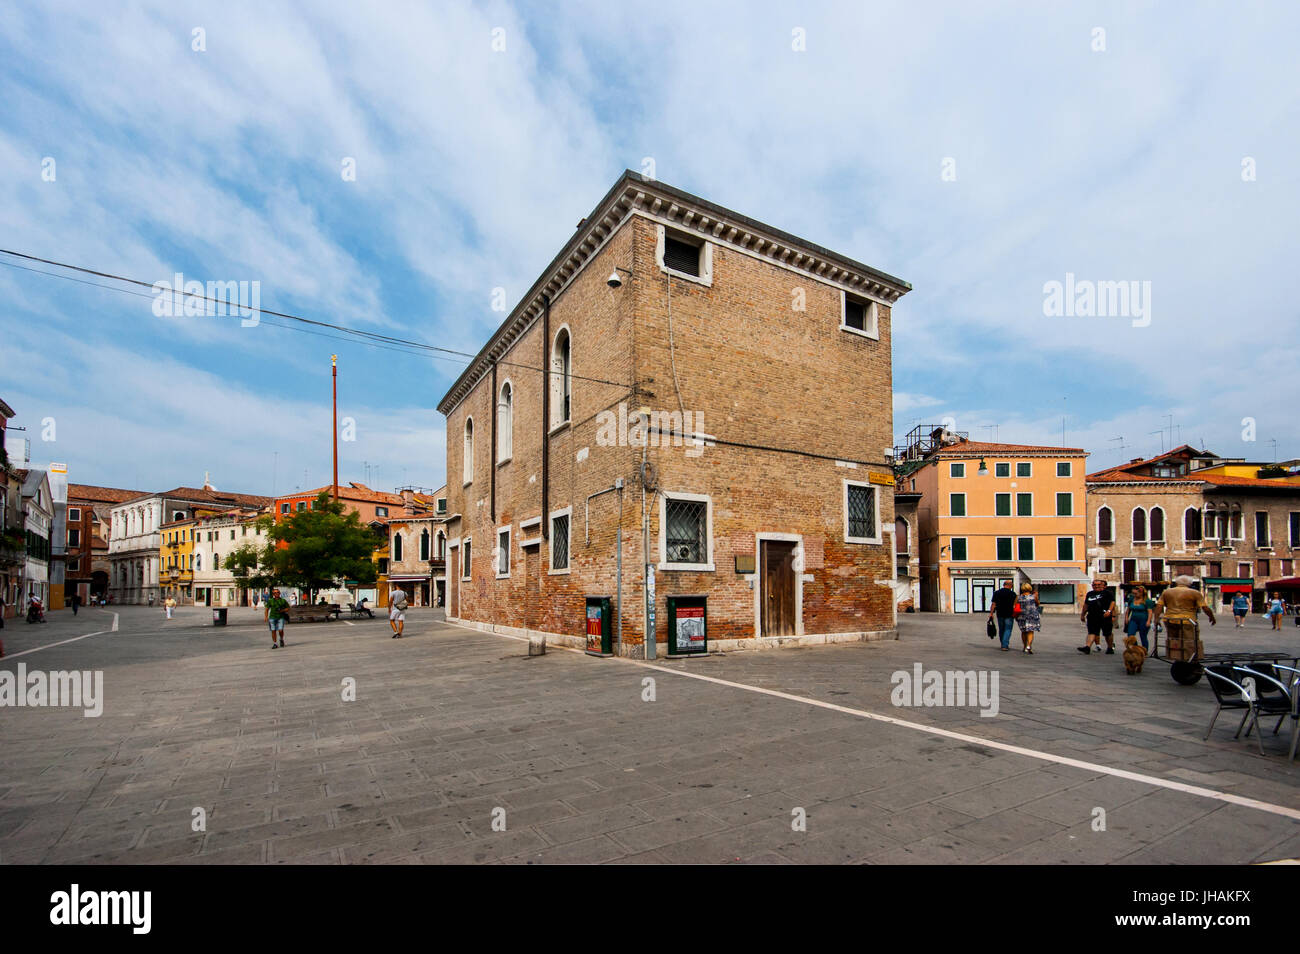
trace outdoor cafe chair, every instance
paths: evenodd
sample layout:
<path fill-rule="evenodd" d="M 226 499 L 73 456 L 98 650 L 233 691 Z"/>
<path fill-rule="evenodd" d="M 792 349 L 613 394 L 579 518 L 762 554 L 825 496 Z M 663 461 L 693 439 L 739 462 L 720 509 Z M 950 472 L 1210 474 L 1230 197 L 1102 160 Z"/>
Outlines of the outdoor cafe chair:
<path fill-rule="evenodd" d="M 1259 716 L 1279 715 L 1273 734 L 1277 734 L 1283 719 L 1290 715 L 1293 723 L 1291 736 L 1290 759 L 1294 759 L 1297 742 L 1300 738 L 1300 720 L 1297 716 L 1297 703 L 1300 699 L 1300 693 L 1294 691 L 1279 679 L 1276 664 L 1268 664 L 1252 668 L 1244 666 L 1234 666 L 1234 671 L 1243 674 L 1243 681 L 1247 676 L 1255 681 L 1254 692 L 1246 694 L 1252 697 L 1250 701 L 1252 717 L 1246 731 L 1247 738 L 1254 727 L 1260 729 L 1257 739 L 1261 755 L 1265 754 L 1262 742 L 1263 731 L 1259 723 Z"/>
<path fill-rule="evenodd" d="M 1208 677 L 1217 702 L 1216 710 L 1203 738 L 1208 740 L 1219 715 L 1225 710 L 1243 710 L 1243 715 L 1233 739 L 1238 738 L 1243 728 L 1253 712 L 1253 701 L 1250 695 L 1242 685 L 1232 678 L 1233 666 L 1229 663 L 1204 666 L 1204 671 Z"/>

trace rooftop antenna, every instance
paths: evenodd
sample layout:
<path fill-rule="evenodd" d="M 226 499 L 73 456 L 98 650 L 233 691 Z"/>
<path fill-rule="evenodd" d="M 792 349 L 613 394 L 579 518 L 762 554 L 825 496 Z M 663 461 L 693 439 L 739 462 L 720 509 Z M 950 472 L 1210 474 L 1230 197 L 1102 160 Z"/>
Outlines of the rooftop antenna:
<path fill-rule="evenodd" d="M 1168 420 L 1168 431 L 1170 443 L 1170 448 L 1172 448 L 1173 430 L 1173 417 L 1172 412 L 1168 414 L 1164 415 Z M 1164 446 L 1162 441 L 1162 447 Z"/>
<path fill-rule="evenodd" d="M 1271 445 L 1273 449 L 1273 463 L 1277 463 L 1277 452 L 1276 450 L 1278 441 L 1275 439 L 1271 439 L 1267 442 Z"/>
<path fill-rule="evenodd" d="M 1115 452 L 1120 453 L 1120 462 L 1122 463 L 1124 459 L 1123 453 L 1126 449 L 1126 445 L 1123 443 L 1124 439 L 1123 436 L 1118 436 L 1109 440 L 1112 443 L 1119 442 Z"/>
<path fill-rule="evenodd" d="M 1159 434 L 1161 438 L 1161 453 L 1164 453 L 1164 444 L 1165 432 L 1163 428 L 1148 433 L 1151 434 Z"/>

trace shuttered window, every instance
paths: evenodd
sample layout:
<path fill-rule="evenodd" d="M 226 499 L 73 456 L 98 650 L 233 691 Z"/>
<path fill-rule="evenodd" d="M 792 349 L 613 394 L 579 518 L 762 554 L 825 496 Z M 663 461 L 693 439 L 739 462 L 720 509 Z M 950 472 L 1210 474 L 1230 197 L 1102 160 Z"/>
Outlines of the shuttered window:
<path fill-rule="evenodd" d="M 664 239 L 664 266 L 670 269 L 694 276 L 700 276 L 700 247 L 666 235 Z"/>

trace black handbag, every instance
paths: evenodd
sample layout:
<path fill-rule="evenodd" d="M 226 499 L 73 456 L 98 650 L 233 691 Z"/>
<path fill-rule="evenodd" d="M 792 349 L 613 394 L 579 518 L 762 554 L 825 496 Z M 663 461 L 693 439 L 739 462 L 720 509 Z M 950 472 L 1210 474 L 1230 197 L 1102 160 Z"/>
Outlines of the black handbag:
<path fill-rule="evenodd" d="M 987 621 L 986 629 L 988 637 L 991 639 L 997 638 L 998 632 L 998 628 L 991 616 Z"/>

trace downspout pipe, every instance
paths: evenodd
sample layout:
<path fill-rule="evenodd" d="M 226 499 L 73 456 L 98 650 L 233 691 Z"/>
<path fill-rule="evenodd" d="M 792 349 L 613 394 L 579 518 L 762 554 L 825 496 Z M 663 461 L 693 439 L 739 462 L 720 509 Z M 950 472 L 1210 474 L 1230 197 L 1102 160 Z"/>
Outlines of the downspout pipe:
<path fill-rule="evenodd" d="M 497 469 L 498 426 L 499 410 L 497 403 L 499 399 L 497 377 L 497 361 L 493 360 L 491 367 L 492 408 L 493 412 L 491 416 L 491 442 L 489 450 L 490 490 L 490 516 L 495 532 L 496 514 L 495 503 L 496 499 Z"/>
<path fill-rule="evenodd" d="M 543 372 L 542 419 L 541 423 L 542 437 L 541 489 L 541 538 L 549 541 L 549 441 L 550 395 L 550 300 L 548 295 L 543 294 L 543 352 L 541 365 Z"/>

